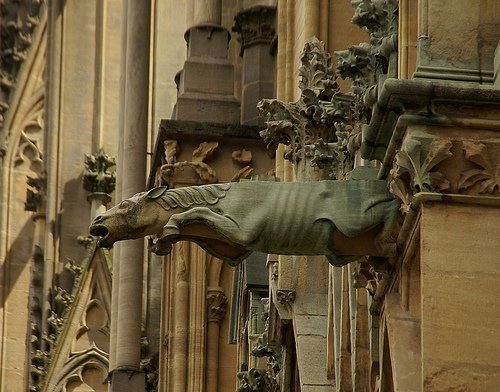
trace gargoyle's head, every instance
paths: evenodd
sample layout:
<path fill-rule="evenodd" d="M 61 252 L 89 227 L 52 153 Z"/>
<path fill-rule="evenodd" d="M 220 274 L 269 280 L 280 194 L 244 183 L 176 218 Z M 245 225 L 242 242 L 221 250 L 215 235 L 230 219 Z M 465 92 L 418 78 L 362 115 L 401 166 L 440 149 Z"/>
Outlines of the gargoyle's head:
<path fill-rule="evenodd" d="M 160 223 L 159 216 L 166 211 L 154 200 L 165 190 L 165 186 L 159 188 L 155 188 L 148 192 L 139 193 L 113 207 L 95 218 L 89 229 L 91 235 L 101 237 L 98 244 L 101 247 L 109 248 L 117 241 L 140 238 L 152 234 L 160 233 L 163 225 Z"/>

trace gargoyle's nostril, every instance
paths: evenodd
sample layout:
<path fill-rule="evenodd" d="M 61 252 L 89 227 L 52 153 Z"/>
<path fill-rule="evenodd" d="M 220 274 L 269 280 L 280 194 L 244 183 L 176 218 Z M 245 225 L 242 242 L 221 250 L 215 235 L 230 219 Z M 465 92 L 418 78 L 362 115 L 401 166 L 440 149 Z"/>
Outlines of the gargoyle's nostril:
<path fill-rule="evenodd" d="M 94 224 L 101 223 L 103 220 L 102 216 L 98 215 L 100 216 L 95 217 L 92 223 Z"/>
<path fill-rule="evenodd" d="M 109 231 L 105 226 L 99 225 L 92 225 L 90 229 L 90 234 L 94 236 L 100 236 L 102 237 L 107 235 Z"/>

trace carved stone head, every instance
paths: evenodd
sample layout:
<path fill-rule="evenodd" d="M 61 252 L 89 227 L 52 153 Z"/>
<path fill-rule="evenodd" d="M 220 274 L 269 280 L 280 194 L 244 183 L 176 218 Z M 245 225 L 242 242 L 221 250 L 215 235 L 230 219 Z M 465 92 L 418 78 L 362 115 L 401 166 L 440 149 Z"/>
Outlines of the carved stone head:
<path fill-rule="evenodd" d="M 161 232 L 163 225 L 160 223 L 159 216 L 166 211 L 155 201 L 166 189 L 166 187 L 159 187 L 146 192 L 138 193 L 130 198 L 125 200 L 94 219 L 89 229 L 91 235 L 101 237 L 99 244 L 100 247 L 111 247 L 115 242 L 128 239 L 135 239 Z"/>

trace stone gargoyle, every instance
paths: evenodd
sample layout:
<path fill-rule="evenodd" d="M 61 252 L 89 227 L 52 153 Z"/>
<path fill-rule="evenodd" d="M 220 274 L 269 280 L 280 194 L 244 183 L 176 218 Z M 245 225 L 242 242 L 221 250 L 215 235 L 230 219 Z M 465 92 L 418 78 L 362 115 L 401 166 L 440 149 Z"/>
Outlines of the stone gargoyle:
<path fill-rule="evenodd" d="M 399 204 L 388 191 L 385 180 L 350 180 L 344 181 L 291 182 L 250 181 L 196 186 L 173 189 L 158 187 L 147 192 L 139 193 L 115 206 L 96 218 L 90 227 L 90 234 L 101 237 L 98 245 L 110 248 L 116 241 L 139 238 L 150 235 L 160 235 L 153 248 L 156 254 L 169 254 L 173 243 L 183 240 L 194 241 L 209 253 L 236 266 L 253 251 L 275 254 L 298 255 L 326 255 L 332 265 L 341 266 L 363 255 L 380 256 L 392 256 L 395 249 L 394 224 L 398 219 Z"/>

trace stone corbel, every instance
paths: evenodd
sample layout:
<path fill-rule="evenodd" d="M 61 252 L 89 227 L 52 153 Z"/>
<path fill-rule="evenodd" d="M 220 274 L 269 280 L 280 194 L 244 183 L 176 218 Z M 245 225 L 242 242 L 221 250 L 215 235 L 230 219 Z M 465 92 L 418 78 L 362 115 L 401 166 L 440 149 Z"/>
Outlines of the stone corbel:
<path fill-rule="evenodd" d="M 272 295 L 273 293 L 273 303 L 277 310 L 281 320 L 291 320 L 293 315 L 293 304 L 295 300 L 296 294 L 295 290 L 287 289 L 274 289 Z"/>
<path fill-rule="evenodd" d="M 219 323 L 224 317 L 227 311 L 227 298 L 222 291 L 210 291 L 207 296 L 207 319 L 209 323 L 212 322 Z"/>

